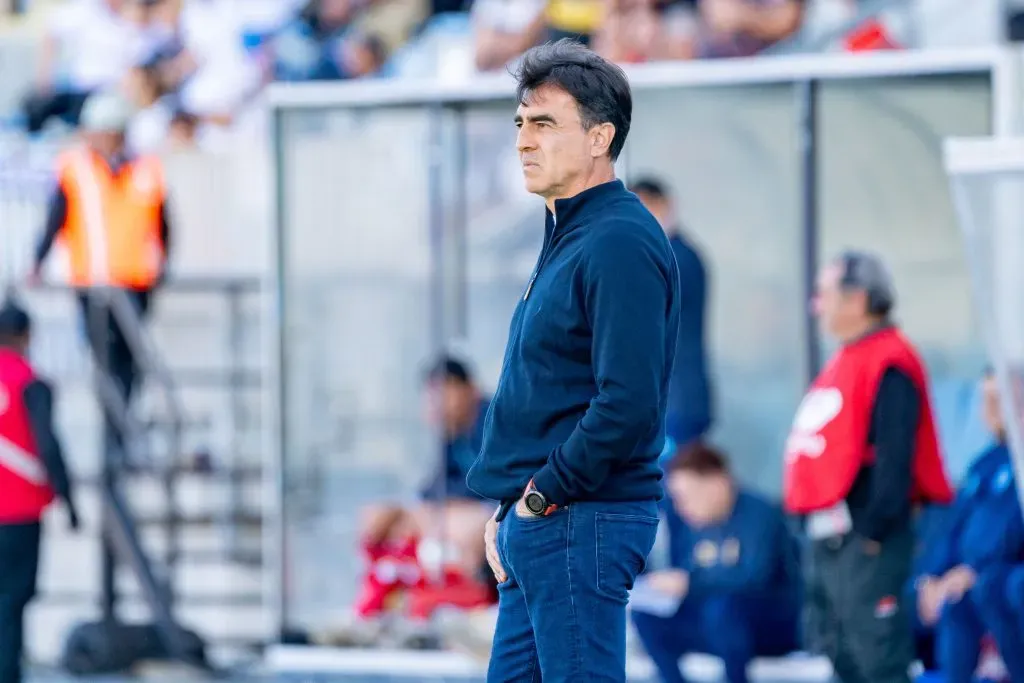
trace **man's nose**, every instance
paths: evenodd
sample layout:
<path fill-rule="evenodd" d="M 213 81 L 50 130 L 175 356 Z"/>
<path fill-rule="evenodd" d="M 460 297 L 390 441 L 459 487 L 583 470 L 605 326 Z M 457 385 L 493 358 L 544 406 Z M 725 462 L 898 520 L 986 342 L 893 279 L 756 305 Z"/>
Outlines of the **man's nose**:
<path fill-rule="evenodd" d="M 532 150 L 536 147 L 533 137 L 525 128 L 520 128 L 517 138 L 517 148 L 520 152 Z"/>

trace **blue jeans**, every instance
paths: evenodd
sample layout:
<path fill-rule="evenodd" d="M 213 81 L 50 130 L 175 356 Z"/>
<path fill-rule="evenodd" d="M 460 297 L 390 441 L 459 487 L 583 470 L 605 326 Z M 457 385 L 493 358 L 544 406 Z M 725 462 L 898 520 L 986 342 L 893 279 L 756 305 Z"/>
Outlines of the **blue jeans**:
<path fill-rule="evenodd" d="M 781 595 L 747 596 L 736 594 L 698 596 L 687 597 L 676 614 L 667 618 L 634 611 L 632 617 L 640 639 L 659 672 L 663 683 L 686 683 L 678 663 L 685 654 L 702 653 L 720 657 L 724 662 L 726 680 L 730 683 L 747 683 L 747 666 L 756 657 L 782 656 L 797 650 L 801 603 L 797 595 Z"/>
<path fill-rule="evenodd" d="M 519 518 L 513 508 L 500 524 L 497 539 L 498 551 L 508 578 L 499 587 L 499 612 L 487 679 L 489 683 L 621 683 L 625 682 L 626 638 L 626 604 L 635 579 L 642 571 L 654 542 L 658 524 L 658 510 L 656 501 L 574 503 L 546 517 Z"/>

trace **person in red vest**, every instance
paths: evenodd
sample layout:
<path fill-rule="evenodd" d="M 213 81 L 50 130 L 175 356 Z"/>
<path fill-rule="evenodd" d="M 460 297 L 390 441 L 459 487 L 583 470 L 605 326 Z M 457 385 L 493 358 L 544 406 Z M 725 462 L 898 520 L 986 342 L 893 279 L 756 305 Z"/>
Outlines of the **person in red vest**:
<path fill-rule="evenodd" d="M 824 331 L 839 342 L 839 348 L 820 373 L 799 406 L 785 449 L 784 500 L 787 511 L 802 518 L 809 543 L 805 638 L 810 649 L 827 654 L 842 683 L 905 683 L 914 655 L 911 621 L 914 605 L 904 604 L 904 587 L 910 576 L 915 543 L 911 522 L 917 505 L 949 502 L 953 496 L 940 455 L 925 368 L 916 350 L 891 320 L 896 297 L 890 275 L 877 256 L 849 250 L 824 267 L 819 275 L 814 307 Z"/>
<path fill-rule="evenodd" d="M 0 308 L 0 639 L 0 683 L 20 683 L 25 609 L 34 596 L 41 538 L 41 518 L 55 495 L 65 501 L 72 529 L 78 530 L 79 522 L 60 445 L 53 428 L 51 390 L 35 373 L 26 356 L 30 330 L 30 318 L 20 307 L 9 301 Z"/>

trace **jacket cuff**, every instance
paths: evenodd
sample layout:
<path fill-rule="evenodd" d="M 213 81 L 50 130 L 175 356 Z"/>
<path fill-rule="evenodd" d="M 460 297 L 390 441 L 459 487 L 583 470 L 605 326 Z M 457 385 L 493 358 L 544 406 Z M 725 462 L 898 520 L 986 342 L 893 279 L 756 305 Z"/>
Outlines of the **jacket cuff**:
<path fill-rule="evenodd" d="M 533 476 L 533 484 L 537 491 L 544 495 L 550 504 L 554 504 L 560 507 L 565 506 L 569 501 L 569 496 L 565 489 L 559 483 L 550 465 L 545 465 Z"/>

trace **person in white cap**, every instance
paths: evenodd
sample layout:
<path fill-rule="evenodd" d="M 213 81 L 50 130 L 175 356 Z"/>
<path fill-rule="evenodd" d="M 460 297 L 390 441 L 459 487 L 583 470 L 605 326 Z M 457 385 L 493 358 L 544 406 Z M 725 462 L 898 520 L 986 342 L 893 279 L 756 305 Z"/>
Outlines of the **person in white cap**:
<path fill-rule="evenodd" d="M 106 299 L 90 294 L 95 287 L 111 287 L 125 291 L 142 319 L 146 315 L 154 289 L 166 278 L 170 235 L 163 164 L 156 156 L 132 155 L 125 145 L 125 131 L 134 112 L 130 104 L 119 94 L 105 92 L 90 96 L 83 109 L 81 120 L 82 143 L 64 152 L 57 161 L 57 187 L 51 200 L 44 231 L 36 251 L 32 279 L 38 282 L 43 264 L 58 236 L 68 252 L 68 282 L 76 289 L 87 324 L 89 340 L 98 364 L 115 382 L 127 403 L 136 384 L 137 366 L 119 320 L 112 314 Z M 115 429 L 108 423 L 108 446 L 121 444 Z"/>

